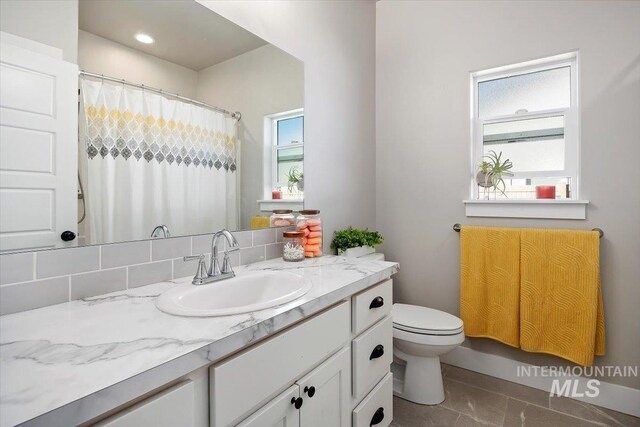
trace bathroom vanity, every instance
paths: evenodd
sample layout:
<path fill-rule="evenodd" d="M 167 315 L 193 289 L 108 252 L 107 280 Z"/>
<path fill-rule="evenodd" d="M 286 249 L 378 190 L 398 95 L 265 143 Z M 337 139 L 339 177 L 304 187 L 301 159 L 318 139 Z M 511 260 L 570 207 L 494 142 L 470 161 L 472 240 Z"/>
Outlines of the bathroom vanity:
<path fill-rule="evenodd" d="M 277 259 L 241 267 L 236 270 L 239 276 L 262 271 L 298 274 L 313 283 L 311 289 L 302 297 L 282 306 L 239 315 L 206 318 L 173 316 L 156 309 L 155 302 L 161 293 L 191 281 L 190 277 L 1 317 L 2 358 L 0 386 L 2 406 L 1 425 L 95 425 L 115 427 L 149 425 L 156 426 L 209 426 L 388 426 L 392 418 L 392 377 L 389 370 L 392 357 L 392 276 L 399 268 L 395 263 L 328 256 L 293 265 Z"/>

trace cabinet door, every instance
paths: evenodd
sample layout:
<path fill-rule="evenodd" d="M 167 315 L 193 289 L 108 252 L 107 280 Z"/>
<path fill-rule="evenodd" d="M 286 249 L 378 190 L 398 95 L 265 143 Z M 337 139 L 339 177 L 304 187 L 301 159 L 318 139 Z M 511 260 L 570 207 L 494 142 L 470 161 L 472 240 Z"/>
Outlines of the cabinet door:
<path fill-rule="evenodd" d="M 351 368 L 351 356 L 350 348 L 344 348 L 307 375 L 297 382 L 300 388 L 300 394 L 303 400 L 303 404 L 300 410 L 300 422 L 303 427 L 317 426 L 322 427 L 330 426 L 335 427 L 350 427 Z"/>
<path fill-rule="evenodd" d="M 136 404 L 132 407 L 94 425 L 94 427 L 173 427 L 177 426 L 192 427 L 195 425 L 194 416 L 194 397 L 195 389 L 193 381 L 188 381 L 177 385 L 154 396 Z"/>
<path fill-rule="evenodd" d="M 239 424 L 238 427 L 299 427 L 300 423 L 300 418 L 299 414 L 300 410 L 295 408 L 295 400 L 299 398 L 299 387 L 294 385 L 268 403 L 248 418 Z"/>

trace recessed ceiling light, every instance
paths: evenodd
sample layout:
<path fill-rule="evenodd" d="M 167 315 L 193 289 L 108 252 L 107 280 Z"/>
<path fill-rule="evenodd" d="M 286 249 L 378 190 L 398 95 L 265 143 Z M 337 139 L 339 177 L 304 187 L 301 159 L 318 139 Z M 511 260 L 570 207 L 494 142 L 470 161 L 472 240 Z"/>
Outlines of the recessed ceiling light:
<path fill-rule="evenodd" d="M 135 35 L 136 40 L 142 43 L 146 44 L 150 44 L 154 42 L 154 39 L 150 36 L 146 34 L 140 33 L 139 33 Z"/>

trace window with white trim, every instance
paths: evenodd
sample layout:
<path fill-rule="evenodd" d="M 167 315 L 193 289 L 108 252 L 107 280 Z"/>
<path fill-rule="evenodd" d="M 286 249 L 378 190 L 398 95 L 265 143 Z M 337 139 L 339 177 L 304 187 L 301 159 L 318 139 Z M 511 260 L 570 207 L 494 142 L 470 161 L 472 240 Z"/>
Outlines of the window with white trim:
<path fill-rule="evenodd" d="M 578 199 L 579 149 L 579 125 L 577 52 L 514 65 L 472 73 L 472 148 L 473 174 L 472 199 L 536 199 L 536 186 L 555 186 L 555 199 Z M 512 162 L 511 175 L 503 176 L 503 181 L 497 190 L 486 191 L 477 182 L 478 167 L 492 152 Z"/>
<path fill-rule="evenodd" d="M 271 141 L 272 145 L 271 166 L 272 188 L 281 191 L 286 198 L 302 198 L 303 193 L 304 161 L 304 114 L 302 109 L 271 115 L 272 136 Z M 295 177 L 292 182 L 291 176 Z"/>

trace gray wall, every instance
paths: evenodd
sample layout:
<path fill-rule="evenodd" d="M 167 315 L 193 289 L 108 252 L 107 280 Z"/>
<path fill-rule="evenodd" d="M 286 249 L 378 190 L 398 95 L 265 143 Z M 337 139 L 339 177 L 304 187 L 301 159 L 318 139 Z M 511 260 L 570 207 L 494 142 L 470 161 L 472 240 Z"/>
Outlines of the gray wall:
<path fill-rule="evenodd" d="M 601 242 L 601 268 L 607 332 L 607 355 L 596 359 L 599 365 L 636 365 L 640 351 L 640 191 L 640 2 L 555 2 L 533 1 L 507 2 L 440 2 L 382 1 L 377 3 L 376 88 L 377 92 L 376 159 L 377 226 L 385 236 L 384 250 L 389 259 L 400 262 L 401 268 L 396 280 L 395 295 L 398 302 L 412 302 L 458 314 L 459 298 L 459 235 L 451 230 L 454 223 L 519 227 L 603 229 L 606 235 Z M 582 118 L 581 131 L 581 197 L 590 200 L 587 221 L 465 218 L 462 200 L 469 198 L 469 116 L 469 72 L 575 50 L 580 49 Z M 465 344 L 479 350 L 534 364 L 562 364 L 561 359 L 522 352 L 489 340 L 471 339 Z M 640 378 L 610 378 L 606 380 L 640 389 Z"/>
<path fill-rule="evenodd" d="M 191 98 L 195 98 L 198 81 L 198 72 L 191 69 L 126 46 L 85 31 L 79 29 L 78 52 L 78 63 L 79 69 L 122 79 L 137 83 L 141 83 L 156 88 L 160 88 L 167 92 L 175 93 Z"/>
<path fill-rule="evenodd" d="M 375 3 L 366 1 L 353 2 L 303 1 L 244 1 L 224 2 L 199 0 L 201 3 L 303 61 L 305 73 L 305 207 L 321 209 L 325 227 L 325 251 L 328 251 L 332 230 L 349 226 L 375 227 L 375 144 Z"/>
<path fill-rule="evenodd" d="M 1 0 L 0 5 L 0 30 L 9 33 L 55 47 L 63 50 L 63 60 L 73 63 L 77 63 L 78 38 L 78 0 Z"/>

